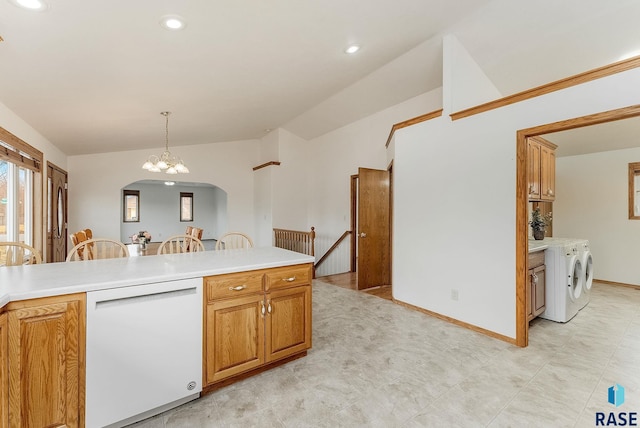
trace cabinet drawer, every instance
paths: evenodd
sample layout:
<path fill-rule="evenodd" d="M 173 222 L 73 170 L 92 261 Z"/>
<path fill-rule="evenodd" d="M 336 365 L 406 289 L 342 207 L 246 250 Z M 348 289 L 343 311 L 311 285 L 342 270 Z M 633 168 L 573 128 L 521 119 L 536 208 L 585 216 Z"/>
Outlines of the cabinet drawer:
<path fill-rule="evenodd" d="M 310 284 L 312 275 L 311 270 L 311 265 L 305 264 L 306 265 L 293 266 L 271 269 L 266 272 L 266 290 L 269 290 L 294 286 Z"/>
<path fill-rule="evenodd" d="M 205 277 L 204 282 L 207 299 L 208 301 L 223 298 L 228 298 L 246 295 L 263 291 L 263 279 L 264 271 L 247 272 L 228 274 Z"/>
<path fill-rule="evenodd" d="M 531 269 L 544 264 L 545 262 L 545 252 L 543 249 L 542 251 L 532 252 L 534 253 L 529 253 L 528 258 L 528 268 Z"/>

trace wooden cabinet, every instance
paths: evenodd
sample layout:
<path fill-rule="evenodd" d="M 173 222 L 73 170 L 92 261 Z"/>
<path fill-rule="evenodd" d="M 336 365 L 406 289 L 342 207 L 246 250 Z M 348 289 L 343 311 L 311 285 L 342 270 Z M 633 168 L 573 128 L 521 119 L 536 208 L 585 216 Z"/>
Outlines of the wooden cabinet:
<path fill-rule="evenodd" d="M 311 288 L 312 264 L 213 276 L 204 278 L 205 294 L 205 321 L 204 332 L 205 351 L 203 373 L 205 387 L 247 372 L 258 369 L 272 363 L 304 352 L 311 347 Z"/>
<path fill-rule="evenodd" d="M 263 313 L 265 309 L 264 294 L 254 294 L 249 296 L 218 300 L 213 301 L 206 306 L 206 335 L 205 386 L 223 379 L 258 367 L 264 364 L 265 360 L 264 348 L 265 328 L 265 317 Z"/>
<path fill-rule="evenodd" d="M 528 184 L 528 197 L 530 201 L 553 201 L 555 198 L 555 150 L 557 146 L 550 142 L 540 137 L 532 137 L 527 140 L 528 147 L 527 158 Z"/>
<path fill-rule="evenodd" d="M 2 363 L 8 367 L 8 378 L 1 381 L 8 384 L 8 399 L 3 402 L 1 409 L 8 401 L 8 418 L 10 427 L 80 427 L 84 425 L 84 343 L 85 331 L 84 327 L 85 299 L 84 294 L 79 294 L 14 302 L 7 304 L 6 324 L 0 337 L 6 338 L 8 345 L 8 352 L 2 352 Z"/>
<path fill-rule="evenodd" d="M 544 312 L 546 299 L 545 296 L 546 291 L 544 255 L 544 251 L 540 251 L 529 254 L 528 271 L 527 300 L 527 315 L 528 321 L 530 321 Z"/>
<path fill-rule="evenodd" d="M 303 352 L 311 347 L 311 286 L 299 286 L 291 288 L 278 289 L 267 294 L 266 341 L 266 362 L 272 362 L 300 352 Z"/>

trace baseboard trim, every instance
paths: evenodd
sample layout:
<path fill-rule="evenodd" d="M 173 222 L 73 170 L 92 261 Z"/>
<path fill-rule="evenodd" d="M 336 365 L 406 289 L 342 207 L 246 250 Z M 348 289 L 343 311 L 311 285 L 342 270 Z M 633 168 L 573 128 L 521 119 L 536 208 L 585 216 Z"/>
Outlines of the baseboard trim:
<path fill-rule="evenodd" d="M 595 279 L 592 281 L 599 283 L 608 285 L 617 286 L 636 289 L 640 291 L 640 285 L 636 285 L 625 283 L 611 281 L 599 279 Z"/>
<path fill-rule="evenodd" d="M 392 301 L 397 304 L 405 307 L 445 321 L 453 324 L 476 332 L 497 339 L 517 346 L 516 339 L 470 324 L 423 308 L 403 302 L 394 298 Z"/>

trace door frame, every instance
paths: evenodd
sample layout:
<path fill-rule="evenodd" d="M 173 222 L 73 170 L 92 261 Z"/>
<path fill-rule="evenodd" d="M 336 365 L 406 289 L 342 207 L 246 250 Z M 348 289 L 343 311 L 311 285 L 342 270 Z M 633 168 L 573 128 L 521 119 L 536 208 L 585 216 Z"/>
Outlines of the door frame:
<path fill-rule="evenodd" d="M 528 217 L 527 158 L 528 154 L 527 145 L 527 138 L 534 137 L 550 133 L 585 127 L 610 122 L 632 118 L 640 116 L 640 104 L 542 125 L 517 131 L 516 152 L 516 341 L 517 346 L 524 347 L 528 346 L 528 332 L 529 324 L 527 320 L 526 301 L 528 250 Z"/>

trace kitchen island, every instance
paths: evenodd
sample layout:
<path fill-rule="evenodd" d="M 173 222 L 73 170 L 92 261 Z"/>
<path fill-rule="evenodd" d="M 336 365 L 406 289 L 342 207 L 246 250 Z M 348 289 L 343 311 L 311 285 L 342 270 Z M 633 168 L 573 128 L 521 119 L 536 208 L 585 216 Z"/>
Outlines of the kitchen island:
<path fill-rule="evenodd" d="M 91 392 L 91 369 L 98 359 L 94 348 L 104 343 L 98 329 L 92 329 L 92 318 L 86 314 L 95 308 L 87 308 L 87 296 L 100 293 L 125 292 L 138 288 L 146 290 L 163 287 L 162 296 L 151 300 L 157 301 L 172 290 L 172 284 L 194 283 L 201 301 L 194 318 L 199 325 L 187 330 L 201 332 L 201 345 L 191 353 L 199 361 L 200 378 L 188 383 L 190 398 L 199 391 L 209 391 L 256 372 L 304 355 L 311 346 L 311 271 L 314 257 L 277 248 L 266 247 L 240 250 L 231 250 L 12 267 L 0 269 L 0 381 L 0 426 L 86 426 L 91 426 L 91 408 L 85 409 L 85 391 Z M 166 409 L 155 405 L 144 410 L 155 413 Z M 129 370 L 126 358 L 122 358 L 122 370 Z M 151 391 L 140 390 L 140 397 L 152 392 L 155 387 L 150 386 Z M 133 319 L 125 321 L 133 325 L 144 324 Z M 162 378 L 163 372 L 159 370 L 151 378 Z M 150 415 L 138 410 L 132 417 Z M 145 308 L 137 316 L 145 318 Z M 136 300 L 117 298 L 116 302 Z M 168 310 L 164 316 L 170 319 L 172 314 Z M 109 302 L 104 307 L 117 306 Z"/>

